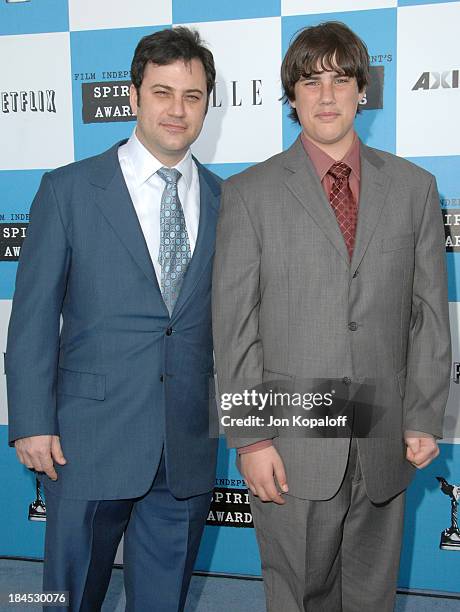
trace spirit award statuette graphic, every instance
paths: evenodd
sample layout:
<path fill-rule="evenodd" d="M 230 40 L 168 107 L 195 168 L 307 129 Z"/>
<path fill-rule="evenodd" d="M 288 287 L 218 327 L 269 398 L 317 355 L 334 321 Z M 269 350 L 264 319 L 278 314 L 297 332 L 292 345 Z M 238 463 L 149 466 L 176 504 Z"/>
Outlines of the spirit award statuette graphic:
<path fill-rule="evenodd" d="M 45 503 L 42 496 L 40 488 L 40 481 L 36 477 L 36 497 L 34 501 L 29 505 L 28 519 L 32 521 L 46 521 L 46 510 Z"/>
<path fill-rule="evenodd" d="M 460 533 L 458 525 L 458 501 L 460 498 L 460 486 L 452 485 L 447 482 L 444 478 L 438 476 L 436 478 L 440 484 L 441 491 L 451 499 L 451 526 L 441 533 L 440 548 L 444 550 L 453 550 L 460 551 Z"/>

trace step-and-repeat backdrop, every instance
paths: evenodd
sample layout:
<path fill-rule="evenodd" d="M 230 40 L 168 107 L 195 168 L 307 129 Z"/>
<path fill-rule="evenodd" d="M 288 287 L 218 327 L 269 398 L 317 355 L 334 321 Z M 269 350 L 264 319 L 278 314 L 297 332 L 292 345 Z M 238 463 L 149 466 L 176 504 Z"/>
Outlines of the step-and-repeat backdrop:
<path fill-rule="evenodd" d="M 128 105 L 129 67 L 136 42 L 147 33 L 179 24 L 194 25 L 210 45 L 217 63 L 217 79 L 203 133 L 193 149 L 198 159 L 225 178 L 290 146 L 299 129 L 291 123 L 280 101 L 279 67 L 290 39 L 300 27 L 332 19 L 345 22 L 367 42 L 372 62 L 372 83 L 356 125 L 365 143 L 404 156 L 437 175 L 446 230 L 446 257 L 449 273 L 449 294 L 453 344 L 452 383 L 440 459 L 419 474 L 409 490 L 400 580 L 400 587 L 459 592 L 460 554 L 456 509 L 460 483 L 460 424 L 459 413 L 460 341 L 459 336 L 460 252 L 460 2 L 415 0 L 234 0 L 225 3 L 212 0 L 133 0 L 126 2 L 107 0 L 0 0 L 0 351 L 4 351 L 18 256 L 27 229 L 29 205 L 44 171 L 99 152 L 130 134 L 135 124 Z M 260 563 L 244 484 L 222 442 L 214 498 L 197 565 L 198 570 L 260 575 Z M 17 463 L 14 450 L 8 448 L 5 378 L 0 368 L 0 555 L 42 558 L 44 529 L 42 496 L 31 473 Z M 455 486 L 442 493 L 437 476 Z"/>

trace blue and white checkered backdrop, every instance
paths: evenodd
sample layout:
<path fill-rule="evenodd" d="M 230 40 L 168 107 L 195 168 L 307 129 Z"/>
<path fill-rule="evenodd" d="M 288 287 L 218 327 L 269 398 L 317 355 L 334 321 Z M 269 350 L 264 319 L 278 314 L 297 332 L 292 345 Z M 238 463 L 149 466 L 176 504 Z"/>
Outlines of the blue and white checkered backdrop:
<path fill-rule="evenodd" d="M 434 465 L 419 473 L 409 491 L 399 587 L 459 592 L 460 554 L 439 549 L 440 532 L 451 525 L 449 500 L 440 491 L 435 476 L 444 476 L 451 484 L 460 484 L 460 420 L 457 416 L 460 397 L 456 363 L 460 361 L 459 318 L 460 258 L 460 87 L 459 83 L 460 57 L 460 2 L 431 0 L 233 0 L 229 2 L 210 0 L 136 0 L 125 2 L 109 0 L 0 0 L 0 350 L 4 350 L 19 250 L 27 225 L 29 206 L 44 171 L 99 152 L 131 133 L 134 123 L 129 110 L 126 89 L 133 49 L 142 35 L 181 23 L 196 27 L 212 49 L 217 65 L 217 79 L 203 133 L 193 147 L 198 159 L 225 178 L 286 148 L 294 139 L 299 129 L 291 123 L 280 101 L 279 67 L 292 35 L 303 26 L 333 19 L 345 22 L 367 42 L 373 66 L 373 83 L 357 123 L 359 135 L 366 143 L 410 159 L 436 175 L 446 224 L 446 256 L 449 273 L 449 293 L 453 346 L 452 382 L 441 455 Z M 260 575 L 260 563 L 242 482 L 223 443 L 220 447 L 216 494 L 197 565 L 198 570 Z M 0 372 L 0 555 L 43 557 L 44 522 L 28 521 L 28 508 L 35 498 L 35 482 L 31 474 L 16 461 L 14 449 L 8 449 L 5 378 Z"/>

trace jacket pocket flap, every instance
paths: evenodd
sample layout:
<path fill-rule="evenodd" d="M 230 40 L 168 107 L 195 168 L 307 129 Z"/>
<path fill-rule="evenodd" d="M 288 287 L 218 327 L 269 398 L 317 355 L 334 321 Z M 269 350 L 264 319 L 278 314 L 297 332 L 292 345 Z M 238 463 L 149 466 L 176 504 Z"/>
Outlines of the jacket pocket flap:
<path fill-rule="evenodd" d="M 106 379 L 105 375 L 82 372 L 58 368 L 58 393 L 79 397 L 98 400 L 104 400 L 105 394 Z"/>
<path fill-rule="evenodd" d="M 381 251 L 388 252 L 402 249 L 407 248 L 413 248 L 414 244 L 414 237 L 413 232 L 409 234 L 399 235 L 386 238 L 382 239 Z"/>

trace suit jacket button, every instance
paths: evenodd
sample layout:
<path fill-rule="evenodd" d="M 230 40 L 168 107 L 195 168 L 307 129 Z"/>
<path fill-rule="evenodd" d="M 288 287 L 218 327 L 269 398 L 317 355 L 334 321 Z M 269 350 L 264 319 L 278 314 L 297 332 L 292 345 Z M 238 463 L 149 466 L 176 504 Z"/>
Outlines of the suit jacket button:
<path fill-rule="evenodd" d="M 172 328 L 170 327 L 169 326 L 166 330 L 165 334 L 168 336 L 170 336 L 173 332 Z"/>
<path fill-rule="evenodd" d="M 353 321 L 348 324 L 349 331 L 356 331 L 358 327 L 358 324 L 355 322 Z"/>
<path fill-rule="evenodd" d="M 353 275 L 352 278 L 356 278 L 358 276 L 359 272 L 359 270 L 356 270 Z"/>
<path fill-rule="evenodd" d="M 351 382 L 352 382 L 350 378 L 346 376 L 342 380 L 343 384 L 347 385 L 347 386 L 351 384 Z"/>
<path fill-rule="evenodd" d="M 164 380 L 164 376 L 162 375 L 160 375 L 160 382 L 163 382 Z"/>

